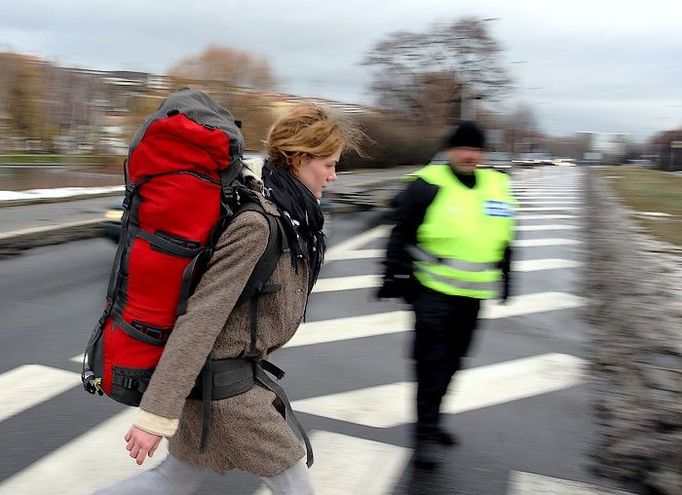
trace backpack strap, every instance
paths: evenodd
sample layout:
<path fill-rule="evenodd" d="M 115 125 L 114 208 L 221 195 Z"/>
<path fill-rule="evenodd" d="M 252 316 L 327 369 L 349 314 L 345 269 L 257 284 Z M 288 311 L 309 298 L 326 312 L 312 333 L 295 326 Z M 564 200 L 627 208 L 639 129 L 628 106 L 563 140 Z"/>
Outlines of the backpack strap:
<path fill-rule="evenodd" d="M 255 372 L 255 377 L 258 382 L 266 388 L 273 392 L 282 403 L 284 410 L 282 414 L 286 420 L 292 423 L 294 427 L 294 431 L 304 443 L 306 450 L 306 465 L 310 468 L 314 462 L 314 455 L 312 446 L 308 436 L 305 430 L 293 411 L 289 400 L 283 388 L 274 380 L 268 376 L 268 373 L 273 374 L 279 381 L 284 375 L 284 371 L 269 361 L 261 360 L 256 363 Z"/>
<path fill-rule="evenodd" d="M 256 202 L 247 204 L 239 210 L 239 214 L 245 211 L 257 211 L 264 215 L 269 225 L 269 236 L 267 245 L 264 252 L 257 263 L 243 291 L 236 304 L 242 304 L 250 300 L 250 325 L 251 333 L 250 348 L 247 356 L 257 357 L 256 343 L 257 337 L 258 304 L 260 295 L 277 292 L 282 289 L 279 284 L 269 284 L 268 282 L 273 273 L 283 249 L 283 245 L 286 241 L 280 219 L 274 215 L 267 213 L 261 204 Z"/>
<path fill-rule="evenodd" d="M 237 305 L 243 303 L 262 293 L 267 293 L 276 292 L 282 288 L 278 284 L 268 285 L 267 283 L 273 272 L 279 259 L 279 255 L 283 252 L 283 243 L 285 239 L 280 219 L 274 215 L 267 213 L 260 203 L 249 202 L 240 209 L 237 214 L 240 214 L 247 211 L 256 211 L 264 215 L 269 225 L 269 236 L 267 245 L 264 252 L 261 256 L 252 273 L 244 289 L 237 302 Z"/>
<path fill-rule="evenodd" d="M 239 209 L 230 220 L 231 221 L 238 215 L 248 211 L 256 211 L 265 216 L 269 226 L 269 235 L 267 244 L 264 252 L 259 259 L 236 304 L 250 303 L 250 347 L 244 358 L 248 360 L 257 360 L 259 356 L 256 348 L 258 327 L 258 303 L 260 295 L 280 291 L 281 285 L 268 283 L 286 243 L 283 227 L 278 217 L 268 213 L 256 199 L 248 199 Z M 203 421 L 200 443 L 200 452 L 205 452 L 207 444 L 211 415 L 213 360 L 209 356 L 200 374 L 199 379 L 202 387 L 201 395 L 203 414 Z"/>
<path fill-rule="evenodd" d="M 211 405 L 212 401 L 222 400 L 240 395 L 248 391 L 258 383 L 273 392 L 280 401 L 282 407 L 276 406 L 278 411 L 290 424 L 294 432 L 306 446 L 306 462 L 309 468 L 314 463 L 314 453 L 308 436 L 293 410 L 284 389 L 269 375 L 273 375 L 279 381 L 284 375 L 284 371 L 269 361 L 244 358 L 228 358 L 224 359 L 208 359 L 197 381 L 188 398 L 194 400 L 201 400 L 203 408 L 203 420 L 201 435 L 200 452 L 205 452 L 209 432 Z"/>

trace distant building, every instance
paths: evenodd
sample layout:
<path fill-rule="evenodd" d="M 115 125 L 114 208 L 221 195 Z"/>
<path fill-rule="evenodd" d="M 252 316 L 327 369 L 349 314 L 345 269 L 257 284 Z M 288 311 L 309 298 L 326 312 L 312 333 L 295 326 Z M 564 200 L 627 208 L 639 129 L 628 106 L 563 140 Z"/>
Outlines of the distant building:
<path fill-rule="evenodd" d="M 577 134 L 582 138 L 585 138 L 583 142 L 587 144 L 587 149 L 583 151 L 582 161 L 590 163 L 609 162 L 617 162 L 627 154 L 630 138 L 628 134 L 590 131 L 584 131 Z"/>
<path fill-rule="evenodd" d="M 656 136 L 651 143 L 653 152 L 652 156 L 655 160 L 658 167 L 664 170 L 675 171 L 682 170 L 682 129 L 677 129 L 663 132 Z"/>

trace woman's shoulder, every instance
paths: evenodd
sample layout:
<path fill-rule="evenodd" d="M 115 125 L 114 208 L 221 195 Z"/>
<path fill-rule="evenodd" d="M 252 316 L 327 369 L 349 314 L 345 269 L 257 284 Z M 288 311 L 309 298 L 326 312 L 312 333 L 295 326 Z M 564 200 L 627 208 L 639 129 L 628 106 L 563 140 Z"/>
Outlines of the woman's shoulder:
<path fill-rule="evenodd" d="M 252 242 L 256 244 L 261 243 L 266 243 L 270 233 L 270 224 L 266 215 L 279 216 L 279 212 L 272 202 L 268 201 L 262 194 L 256 193 L 252 202 L 246 204 L 238 210 L 234 217 L 230 220 L 227 227 L 220 237 L 217 247 L 225 246 L 236 237 L 242 239 L 246 237 Z"/>

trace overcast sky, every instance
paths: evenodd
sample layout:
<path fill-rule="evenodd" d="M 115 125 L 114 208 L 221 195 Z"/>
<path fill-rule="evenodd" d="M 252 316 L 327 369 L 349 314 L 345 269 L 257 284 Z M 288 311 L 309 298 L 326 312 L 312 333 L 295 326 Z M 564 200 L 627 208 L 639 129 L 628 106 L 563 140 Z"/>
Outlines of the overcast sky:
<path fill-rule="evenodd" d="M 504 46 L 503 61 L 517 85 L 504 104 L 491 110 L 510 110 L 521 101 L 531 105 L 544 131 L 555 135 L 588 130 L 631 133 L 639 141 L 658 131 L 682 126 L 682 2 L 671 0 L 573 0 L 565 2 L 530 0 L 347 0 L 340 2 L 301 0 L 28 0 L 13 2 L 4 0 L 0 17 L 0 50 L 12 50 L 48 58 L 62 65 L 109 69 L 139 70 L 162 73 L 182 57 L 200 52 L 210 44 L 222 44 L 260 54 L 270 62 L 280 82 L 278 90 L 306 96 L 318 96 L 355 103 L 372 103 L 369 69 L 358 65 L 373 44 L 387 34 L 399 30 L 423 31 L 435 22 L 450 22 L 468 14 L 488 19 L 492 34 Z"/>

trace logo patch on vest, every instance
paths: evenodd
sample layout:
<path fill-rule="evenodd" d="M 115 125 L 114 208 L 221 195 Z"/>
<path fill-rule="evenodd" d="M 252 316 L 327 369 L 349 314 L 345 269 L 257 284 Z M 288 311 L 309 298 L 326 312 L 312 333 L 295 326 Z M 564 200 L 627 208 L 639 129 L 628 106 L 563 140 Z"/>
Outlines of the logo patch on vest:
<path fill-rule="evenodd" d="M 490 200 L 486 200 L 483 205 L 486 216 L 499 217 L 513 217 L 513 209 L 511 204 L 506 202 L 500 201 Z"/>

